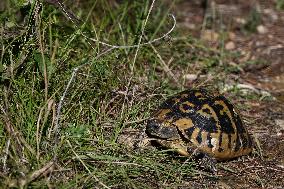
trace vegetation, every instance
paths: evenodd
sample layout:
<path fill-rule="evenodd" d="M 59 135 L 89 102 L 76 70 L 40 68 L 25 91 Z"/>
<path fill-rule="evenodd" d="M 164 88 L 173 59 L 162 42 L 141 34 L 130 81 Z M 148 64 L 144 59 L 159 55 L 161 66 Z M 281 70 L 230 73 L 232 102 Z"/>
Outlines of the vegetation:
<path fill-rule="evenodd" d="M 65 7 L 51 0 L 45 2 L 35 1 L 31 4 L 24 1 L 4 1 L 1 13 L 1 24 L 0 99 L 0 149 L 1 153 L 0 174 L 0 181 L 3 187 L 46 188 L 87 188 L 95 186 L 99 188 L 143 188 L 176 187 L 185 179 L 201 173 L 196 171 L 196 165 L 187 159 L 167 151 L 156 150 L 132 151 L 125 146 L 117 143 L 118 138 L 124 129 L 130 128 L 140 130 L 145 126 L 145 121 L 155 107 L 167 96 L 175 93 L 186 87 L 203 86 L 214 82 L 216 89 L 227 72 L 240 72 L 237 66 L 225 63 L 234 56 L 224 51 L 222 53 L 204 46 L 201 42 L 190 36 L 180 38 L 181 31 L 177 29 L 171 30 L 176 21 L 169 15 L 175 1 L 169 3 L 164 1 L 156 2 L 152 7 L 152 1 L 92 1 L 70 2 Z M 183 77 L 188 73 L 196 73 L 197 69 L 199 75 L 217 75 L 212 79 L 198 78 L 196 82 L 189 82 Z"/>

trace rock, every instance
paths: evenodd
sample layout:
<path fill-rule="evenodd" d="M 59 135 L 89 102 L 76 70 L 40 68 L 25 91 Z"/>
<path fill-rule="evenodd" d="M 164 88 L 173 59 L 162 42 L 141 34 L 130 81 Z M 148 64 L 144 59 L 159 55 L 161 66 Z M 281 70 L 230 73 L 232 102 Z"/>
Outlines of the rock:
<path fill-rule="evenodd" d="M 236 18 L 235 19 L 236 23 L 238 23 L 242 25 L 244 25 L 248 22 L 243 18 L 238 17 Z"/>
<path fill-rule="evenodd" d="M 234 47 L 236 47 L 234 42 L 232 41 L 230 41 L 226 43 L 225 46 L 226 51 L 227 50 L 232 50 L 236 48 Z"/>
<path fill-rule="evenodd" d="M 261 25 L 257 26 L 257 32 L 260 34 L 265 34 L 269 31 L 268 30 L 264 25 Z"/>
<path fill-rule="evenodd" d="M 272 9 L 265 9 L 264 8 L 263 13 L 270 17 L 272 21 L 277 21 L 278 20 L 278 16 L 276 12 Z"/>
<path fill-rule="evenodd" d="M 192 82 L 197 79 L 197 75 L 195 74 L 185 74 L 184 77 L 185 80 Z"/>
<path fill-rule="evenodd" d="M 125 146 L 129 149 L 133 150 L 134 149 L 138 149 L 142 150 L 145 149 L 150 148 L 151 144 L 151 140 L 144 131 L 133 129 L 126 129 L 118 136 L 117 143 L 121 144 Z"/>
<path fill-rule="evenodd" d="M 228 34 L 230 40 L 233 40 L 231 41 L 236 40 L 236 34 L 233 32 L 229 32 L 229 36 Z"/>
<path fill-rule="evenodd" d="M 275 122 L 277 126 L 276 128 L 277 136 L 281 136 L 284 132 L 284 120 L 278 119 L 276 120 L 275 121 Z"/>
<path fill-rule="evenodd" d="M 219 34 L 215 32 L 212 30 L 205 30 L 203 31 L 202 31 L 201 35 L 201 39 L 205 41 L 213 42 L 217 42 L 219 38 Z"/>

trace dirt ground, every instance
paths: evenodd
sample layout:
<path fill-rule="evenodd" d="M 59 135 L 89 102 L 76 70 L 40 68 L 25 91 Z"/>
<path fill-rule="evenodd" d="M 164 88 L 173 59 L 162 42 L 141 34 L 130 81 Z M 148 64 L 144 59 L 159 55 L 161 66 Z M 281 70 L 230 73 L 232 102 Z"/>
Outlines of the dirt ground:
<path fill-rule="evenodd" d="M 271 95 L 271 100 L 246 99 L 242 102 L 249 108 L 241 111 L 244 116 L 248 126 L 249 131 L 253 134 L 256 145 L 255 150 L 252 156 L 237 160 L 226 162 L 221 164 L 222 168 L 219 170 L 216 178 L 212 178 L 202 175 L 198 176 L 181 187 L 198 188 L 264 188 L 284 188 L 284 11 L 277 8 L 276 1 L 270 0 L 264 1 L 232 0 L 228 1 L 221 0 L 209 1 L 206 6 L 199 1 L 182 1 L 175 7 L 179 29 L 190 35 L 200 38 L 208 43 L 211 48 L 220 48 L 220 43 L 221 31 L 227 31 L 227 38 L 224 39 L 224 49 L 241 54 L 239 59 L 232 60 L 232 64 L 240 66 L 241 74 L 239 79 L 240 87 L 246 89 L 265 94 Z M 253 62 L 257 60 L 262 60 L 264 64 L 245 64 L 248 62 Z"/>

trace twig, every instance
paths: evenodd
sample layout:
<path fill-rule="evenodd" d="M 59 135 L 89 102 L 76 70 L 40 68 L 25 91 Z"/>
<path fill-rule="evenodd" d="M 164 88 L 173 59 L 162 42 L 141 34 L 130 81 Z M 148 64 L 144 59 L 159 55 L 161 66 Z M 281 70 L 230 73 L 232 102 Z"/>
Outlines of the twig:
<path fill-rule="evenodd" d="M 233 169 L 223 165 L 218 165 L 218 167 L 222 168 L 223 170 L 236 174 L 240 173 L 238 171 L 234 170 Z"/>
<path fill-rule="evenodd" d="M 52 161 L 48 163 L 46 165 L 40 169 L 35 171 L 31 174 L 29 178 L 29 182 L 30 182 L 36 179 L 42 175 L 45 174 L 47 174 L 53 170 L 54 162 Z"/>
<path fill-rule="evenodd" d="M 135 123 L 140 123 L 144 121 L 148 120 L 148 118 L 143 118 L 145 119 L 141 119 L 132 121 L 128 121 L 123 124 L 127 125 Z"/>
<path fill-rule="evenodd" d="M 42 126 L 45 124 L 48 118 L 49 112 L 50 114 L 51 109 L 53 109 L 53 114 L 54 112 L 54 101 L 51 96 L 51 98 L 47 100 L 47 105 L 44 105 L 40 110 L 39 115 L 37 120 L 36 135 L 37 151 L 37 158 L 39 161 L 40 151 L 40 147 L 42 132 L 42 128 L 40 128 L 40 122 Z M 42 114 L 45 112 L 45 115 Z M 53 125 L 53 120 L 52 123 L 51 125 Z"/>
<path fill-rule="evenodd" d="M 172 32 L 176 26 L 176 20 L 174 15 L 173 14 L 169 14 L 169 15 L 173 20 L 173 25 L 169 31 L 164 34 L 160 37 L 149 41 L 147 42 L 135 45 L 128 45 L 124 46 L 114 45 L 103 42 L 96 39 L 90 38 L 83 34 L 82 35 L 88 39 L 89 39 L 94 42 L 96 42 L 100 44 L 105 46 L 115 48 L 113 49 L 120 48 L 118 49 L 131 48 L 135 48 L 148 45 L 152 44 L 165 38 L 171 33 L 172 33 Z"/>
<path fill-rule="evenodd" d="M 20 132 L 15 128 L 13 126 L 8 115 L 5 110 L 2 106 L 0 106 L 1 110 L 2 111 L 4 116 L 1 116 L 0 118 L 3 117 L 4 121 L 5 128 L 8 133 L 16 142 L 18 149 L 22 149 L 22 145 L 30 151 L 30 153 L 35 154 L 35 152 L 22 136 Z M 20 154 L 18 155 L 21 156 Z M 21 152 L 17 152 L 19 153 Z"/>
<path fill-rule="evenodd" d="M 61 11 L 65 14 L 72 23 L 76 25 L 80 23 L 81 22 L 71 11 L 67 10 L 63 3 L 61 1 L 57 0 L 44 0 L 48 3 L 52 4 L 57 7 L 59 7 Z"/>
<path fill-rule="evenodd" d="M 254 133 L 253 132 L 253 137 L 255 144 L 256 149 L 259 154 L 259 155 L 262 161 L 263 159 L 264 161 L 263 153 L 263 149 L 262 151 L 260 140 L 259 142 L 258 136 Z"/>
<path fill-rule="evenodd" d="M 6 164 L 7 158 L 9 154 L 10 140 L 11 142 L 10 137 L 7 141 L 5 150 L 3 158 L 3 171 L 6 172 L 7 170 L 7 165 Z"/>
<path fill-rule="evenodd" d="M 40 169 L 35 171 L 30 175 L 22 179 L 14 179 L 8 182 L 10 183 L 8 184 L 10 188 L 23 188 L 31 182 L 38 178 L 44 174 L 48 174 L 49 173 L 53 170 L 54 164 L 54 162 L 50 161 L 52 162 L 47 163 L 45 166 Z"/>
<path fill-rule="evenodd" d="M 63 94 L 60 99 L 57 109 L 57 113 L 56 118 L 54 130 L 55 132 L 55 139 L 54 154 L 54 158 L 52 159 L 56 159 L 56 150 L 58 142 L 58 132 L 60 131 L 58 131 L 60 124 L 59 124 L 61 116 L 61 111 L 62 105 L 64 101 L 64 99 L 70 86 L 72 82 L 75 78 L 76 74 L 78 70 L 78 67 L 74 69 L 72 73 L 71 77 L 65 89 Z"/>
<path fill-rule="evenodd" d="M 181 86 L 180 82 L 178 81 L 176 77 L 165 62 L 159 53 L 156 49 L 151 43 L 150 45 L 151 47 L 157 56 L 160 60 L 160 62 L 164 70 L 174 81 L 177 85 Z"/>
<path fill-rule="evenodd" d="M 111 162 L 113 161 L 98 161 L 101 163 L 111 164 L 109 163 L 113 164 L 124 165 L 131 165 L 139 167 L 145 167 L 145 165 L 141 165 L 136 163 L 123 162 L 115 161 Z"/>
<path fill-rule="evenodd" d="M 136 50 L 133 62 L 131 68 L 131 73 L 133 73 L 134 68 L 138 53 L 138 52 L 140 48 L 140 43 L 141 45 L 142 38 L 144 35 L 145 28 L 149 18 L 149 16 L 153 8 L 155 1 L 156 0 L 153 0 L 149 10 L 146 18 L 142 25 L 141 34 L 139 38 L 138 45 L 137 49 Z"/>

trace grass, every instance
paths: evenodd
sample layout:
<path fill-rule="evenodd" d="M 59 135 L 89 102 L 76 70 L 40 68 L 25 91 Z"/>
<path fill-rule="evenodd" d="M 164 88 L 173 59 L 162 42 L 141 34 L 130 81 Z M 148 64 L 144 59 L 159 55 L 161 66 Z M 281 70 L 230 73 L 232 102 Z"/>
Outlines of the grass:
<path fill-rule="evenodd" d="M 223 66 L 219 63 L 225 56 L 205 46 L 197 40 L 190 37 L 180 40 L 160 40 L 156 43 L 135 48 L 117 48 L 107 51 L 108 47 L 98 43 L 100 41 L 119 46 L 134 45 L 158 38 L 167 32 L 172 26 L 173 22 L 168 16 L 174 3 L 156 2 L 151 13 L 147 19 L 152 1 L 127 1 L 123 3 L 115 3 L 115 1 L 85 1 L 78 4 L 68 4 L 66 5 L 77 12 L 83 22 L 82 26 L 72 23 L 72 15 L 66 18 L 60 9 L 51 4 L 45 4 L 41 7 L 37 2 L 26 5 L 6 1 L 4 14 L 1 18 L 3 31 L 1 35 L 2 46 L 0 68 L 0 103 L 1 107 L 0 124 L 0 148 L 1 152 L 0 181 L 3 187 L 36 188 L 90 188 L 95 186 L 99 188 L 172 188 L 179 185 L 184 179 L 191 179 L 196 174 L 194 164 L 186 159 L 173 154 L 158 150 L 131 151 L 116 142 L 122 130 L 126 128 L 142 129 L 145 125 L 145 121 L 158 104 L 167 96 L 175 93 L 188 86 L 182 78 L 185 73 L 199 69 L 201 74 L 218 73 L 228 69 L 228 65 Z M 58 131 L 56 123 L 59 103 L 75 68 L 79 68 L 68 89 L 62 104 Z M 208 85 L 220 79 L 218 75 L 211 81 L 199 80 L 190 86 Z M 181 34 L 177 30 L 168 37 L 174 38 Z M 140 35 L 145 26 L 145 36 Z M 175 63 L 168 62 L 172 58 Z"/>

